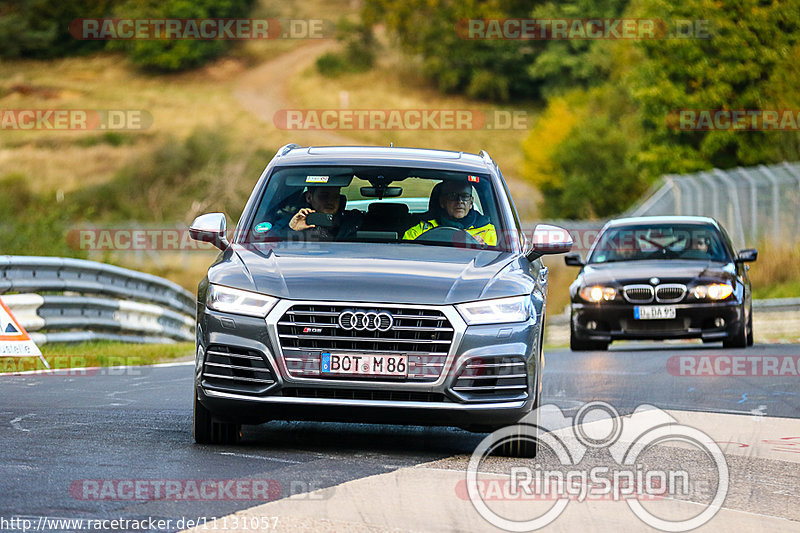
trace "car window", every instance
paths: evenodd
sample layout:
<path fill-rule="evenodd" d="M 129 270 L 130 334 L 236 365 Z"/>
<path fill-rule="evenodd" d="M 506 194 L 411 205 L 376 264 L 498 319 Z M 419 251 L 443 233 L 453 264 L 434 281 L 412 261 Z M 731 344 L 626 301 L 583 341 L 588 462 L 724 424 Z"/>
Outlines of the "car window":
<path fill-rule="evenodd" d="M 625 226 L 608 228 L 599 238 L 590 256 L 589 263 L 599 263 L 655 259 L 678 259 L 716 261 L 728 261 L 728 256 L 722 238 L 718 230 L 712 226 L 704 225 L 674 224 Z"/>
<path fill-rule="evenodd" d="M 447 246 L 474 246 L 482 248 L 501 248 L 496 235 L 503 233 L 496 194 L 489 176 L 462 172 L 412 168 L 342 166 L 338 167 L 288 167 L 275 169 L 268 179 L 250 227 L 244 234 L 244 241 L 288 241 L 304 240 L 350 242 L 379 242 Z M 293 219 L 301 209 L 330 214 L 329 218 L 312 228 L 305 228 Z"/>

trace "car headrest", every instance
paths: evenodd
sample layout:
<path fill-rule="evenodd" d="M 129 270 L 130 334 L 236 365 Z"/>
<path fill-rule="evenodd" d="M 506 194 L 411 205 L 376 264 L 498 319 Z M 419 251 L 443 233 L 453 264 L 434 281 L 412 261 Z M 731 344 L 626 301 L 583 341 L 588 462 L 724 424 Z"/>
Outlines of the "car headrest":
<path fill-rule="evenodd" d="M 374 202 L 369 205 L 368 210 L 368 214 L 372 217 L 384 217 L 394 219 L 399 219 L 408 215 L 409 211 L 408 206 L 403 203 L 392 203 Z"/>
<path fill-rule="evenodd" d="M 441 192 L 444 182 L 440 182 L 433 187 L 430 194 L 430 198 L 428 208 L 428 212 L 436 212 L 441 210 L 440 201 Z"/>

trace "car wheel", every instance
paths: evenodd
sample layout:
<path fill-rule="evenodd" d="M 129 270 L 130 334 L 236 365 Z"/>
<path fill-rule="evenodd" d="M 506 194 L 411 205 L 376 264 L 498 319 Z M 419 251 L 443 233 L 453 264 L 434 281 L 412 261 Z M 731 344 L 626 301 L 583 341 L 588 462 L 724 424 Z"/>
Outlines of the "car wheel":
<path fill-rule="evenodd" d="M 752 307 L 750 310 L 750 314 L 748 320 L 747 342 L 747 346 L 753 346 L 754 342 L 753 330 Z"/>
<path fill-rule="evenodd" d="M 492 455 L 500 457 L 527 458 L 535 458 L 538 454 L 541 412 L 539 408 L 541 397 L 537 392 L 536 400 L 531 412 L 524 416 L 515 424 L 499 428 L 493 432 Z"/>
<path fill-rule="evenodd" d="M 723 348 L 745 348 L 749 345 L 748 334 L 748 327 L 747 322 L 743 320 L 740 326 L 732 336 L 723 340 Z"/>
<path fill-rule="evenodd" d="M 241 437 L 241 425 L 237 424 L 217 421 L 212 416 L 210 411 L 202 405 L 195 394 L 193 413 L 193 433 L 195 442 L 199 444 L 234 444 L 238 443 Z"/>
<path fill-rule="evenodd" d="M 538 408 L 539 403 L 537 399 L 537 405 L 532 412 L 521 419 L 517 424 L 500 429 L 494 434 L 495 439 L 492 444 L 494 449 L 493 455 L 501 457 L 526 458 L 535 458 L 538 452 L 539 442 L 540 412 Z"/>
<path fill-rule="evenodd" d="M 570 334 L 570 349 L 573 351 L 604 351 L 608 349 L 609 344 L 608 342 L 587 340 L 579 338 L 571 321 Z"/>
<path fill-rule="evenodd" d="M 533 436 L 534 432 L 538 437 L 538 429 L 522 424 L 515 426 L 518 430 L 517 435 L 508 435 L 499 440 L 494 450 L 493 455 L 501 457 L 526 458 L 536 458 L 538 451 L 538 438 Z"/>

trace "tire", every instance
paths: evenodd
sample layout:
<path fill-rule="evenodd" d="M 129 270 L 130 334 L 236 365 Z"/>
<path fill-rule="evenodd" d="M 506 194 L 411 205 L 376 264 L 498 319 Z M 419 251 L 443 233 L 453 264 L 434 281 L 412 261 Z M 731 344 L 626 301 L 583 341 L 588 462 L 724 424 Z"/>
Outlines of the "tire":
<path fill-rule="evenodd" d="M 523 458 L 534 458 L 538 455 L 541 412 L 539 408 L 541 399 L 537 392 L 536 400 L 531 412 L 524 416 L 514 425 L 498 429 L 493 443 L 494 449 L 492 455 L 500 457 Z"/>
<path fill-rule="evenodd" d="M 237 444 L 241 437 L 241 424 L 222 422 L 214 419 L 209 410 L 202 405 L 195 394 L 193 412 L 193 434 L 195 442 L 199 444 L 207 444 L 228 445 Z"/>
<path fill-rule="evenodd" d="M 750 314 L 748 320 L 748 325 L 747 342 L 747 346 L 753 346 L 754 342 L 753 329 L 752 308 L 751 307 Z"/>
<path fill-rule="evenodd" d="M 748 323 L 743 320 L 740 326 L 732 336 L 723 340 L 723 348 L 745 348 L 750 345 L 747 332 L 749 328 Z"/>
<path fill-rule="evenodd" d="M 499 439 L 498 444 L 494 449 L 492 455 L 500 457 L 525 458 L 536 458 L 538 451 L 538 429 L 539 428 L 521 423 L 512 427 L 516 429 L 516 435 L 512 434 L 507 434 Z"/>
<path fill-rule="evenodd" d="M 573 351 L 603 351 L 607 350 L 610 343 L 602 341 L 596 341 L 580 339 L 574 329 L 572 322 L 571 321 L 570 330 L 570 349 Z"/>

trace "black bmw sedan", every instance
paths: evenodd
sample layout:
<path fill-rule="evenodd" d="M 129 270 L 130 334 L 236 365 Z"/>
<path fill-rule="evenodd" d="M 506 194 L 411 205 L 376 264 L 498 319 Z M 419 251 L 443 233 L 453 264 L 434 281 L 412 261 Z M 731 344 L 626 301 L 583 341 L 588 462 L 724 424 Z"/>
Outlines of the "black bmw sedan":
<path fill-rule="evenodd" d="M 751 287 L 746 263 L 757 260 L 757 249 L 747 249 L 735 252 L 729 236 L 717 221 L 707 217 L 666 216 L 616 219 L 605 225 L 590 249 L 585 264 L 577 252 L 565 256 L 566 265 L 582 267 L 579 275 L 570 287 L 571 301 L 571 323 L 570 344 L 572 350 L 605 350 L 613 340 L 648 339 L 699 338 L 706 342 L 722 341 L 724 347 L 743 348 L 753 344 Z"/>

